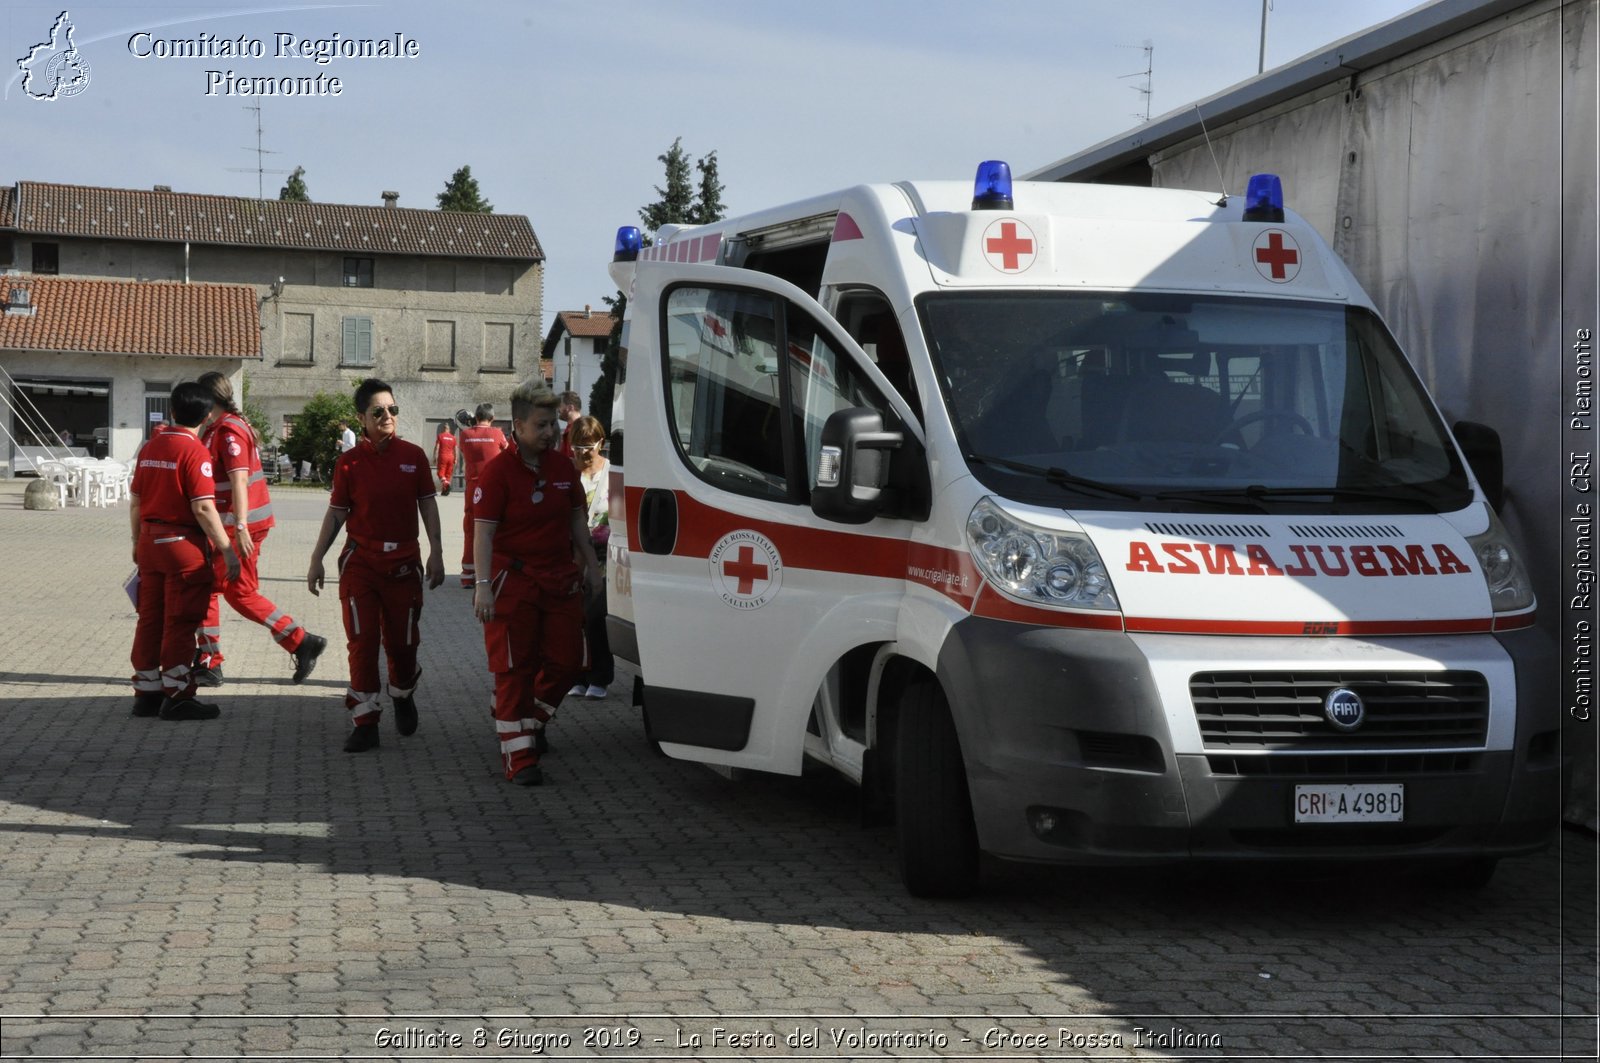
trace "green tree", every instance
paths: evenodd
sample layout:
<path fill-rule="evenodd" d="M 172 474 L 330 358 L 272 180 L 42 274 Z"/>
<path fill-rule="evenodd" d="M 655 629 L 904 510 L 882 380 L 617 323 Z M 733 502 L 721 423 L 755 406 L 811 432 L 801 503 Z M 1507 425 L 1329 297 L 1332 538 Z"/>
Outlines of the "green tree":
<path fill-rule="evenodd" d="M 245 418 L 255 431 L 259 448 L 266 448 L 271 446 L 275 438 L 271 419 L 261 405 L 250 398 L 250 379 L 248 373 L 243 373 L 242 378 L 240 408 Z"/>
<path fill-rule="evenodd" d="M 695 201 L 689 211 L 687 219 L 691 224 L 707 224 L 722 220 L 726 214 L 721 200 L 724 186 L 719 180 L 717 154 L 714 150 L 697 161 L 696 167 L 700 175 L 700 179 Z"/>
<path fill-rule="evenodd" d="M 307 403 L 295 420 L 293 432 L 284 443 L 284 449 L 293 463 L 310 462 L 313 468 L 320 471 L 330 469 L 339 454 L 339 433 L 336 426 L 342 419 L 360 434 L 352 393 L 338 394 L 318 392 Z"/>
<path fill-rule="evenodd" d="M 307 203 L 312 202 L 304 179 L 305 171 L 304 166 L 297 166 L 291 174 L 279 193 L 278 200 L 283 201 Z"/>
<path fill-rule="evenodd" d="M 666 187 L 656 186 L 655 191 L 660 198 L 639 211 L 646 230 L 653 233 L 665 225 L 688 221 L 693 205 L 693 189 L 690 182 L 690 165 L 687 154 L 683 150 L 679 136 L 665 154 L 657 157 L 665 166 Z"/>
<path fill-rule="evenodd" d="M 464 165 L 453 174 L 443 191 L 436 197 L 439 210 L 477 213 L 493 213 L 493 206 L 482 196 L 478 183 L 471 173 L 470 166 Z"/>

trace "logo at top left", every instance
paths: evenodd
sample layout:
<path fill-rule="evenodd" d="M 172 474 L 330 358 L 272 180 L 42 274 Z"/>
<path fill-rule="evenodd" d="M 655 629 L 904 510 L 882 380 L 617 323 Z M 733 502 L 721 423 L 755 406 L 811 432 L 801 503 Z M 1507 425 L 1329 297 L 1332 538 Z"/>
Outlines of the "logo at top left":
<path fill-rule="evenodd" d="M 51 101 L 81 94 L 90 84 L 90 67 L 77 48 L 73 39 L 75 28 L 68 11 L 63 10 L 52 26 L 48 40 L 33 46 L 27 54 L 17 60 L 17 66 L 23 73 L 21 87 L 28 97 L 36 100 Z"/>

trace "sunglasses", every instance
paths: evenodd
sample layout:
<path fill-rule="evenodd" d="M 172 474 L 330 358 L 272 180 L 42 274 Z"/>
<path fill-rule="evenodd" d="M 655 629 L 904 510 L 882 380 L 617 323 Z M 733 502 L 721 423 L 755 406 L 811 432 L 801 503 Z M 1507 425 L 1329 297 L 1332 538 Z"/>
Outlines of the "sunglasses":
<path fill-rule="evenodd" d="M 599 444 L 591 444 L 587 445 L 576 445 L 574 448 L 575 452 L 589 452 L 597 450 L 599 448 Z"/>
<path fill-rule="evenodd" d="M 400 408 L 397 404 L 388 406 L 378 405 L 367 411 L 367 416 L 377 418 L 386 412 L 389 416 L 397 418 L 400 412 Z"/>

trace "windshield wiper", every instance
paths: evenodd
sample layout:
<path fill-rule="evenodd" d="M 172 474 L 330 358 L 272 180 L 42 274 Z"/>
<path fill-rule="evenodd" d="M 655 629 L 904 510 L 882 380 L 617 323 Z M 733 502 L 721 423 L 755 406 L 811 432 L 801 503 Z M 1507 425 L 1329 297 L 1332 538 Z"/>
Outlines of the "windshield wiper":
<path fill-rule="evenodd" d="M 1051 483 L 1065 488 L 1083 491 L 1097 491 L 1107 495 L 1138 501 L 1146 497 L 1143 493 L 1111 484 L 1079 476 L 1057 467 L 1044 467 L 1000 457 L 968 453 L 963 456 L 967 461 L 980 463 L 1040 477 Z"/>
<path fill-rule="evenodd" d="M 1320 487 L 1270 487 L 1258 484 L 1240 488 L 1224 488 L 1191 492 L 1164 492 L 1154 495 L 1159 499 L 1200 501 L 1215 498 L 1240 498 L 1258 502 L 1278 498 L 1309 497 L 1327 497 L 1335 499 L 1367 500 L 1420 507 L 1424 511 L 1434 511 L 1435 505 L 1418 494 L 1381 489 L 1331 485 Z"/>

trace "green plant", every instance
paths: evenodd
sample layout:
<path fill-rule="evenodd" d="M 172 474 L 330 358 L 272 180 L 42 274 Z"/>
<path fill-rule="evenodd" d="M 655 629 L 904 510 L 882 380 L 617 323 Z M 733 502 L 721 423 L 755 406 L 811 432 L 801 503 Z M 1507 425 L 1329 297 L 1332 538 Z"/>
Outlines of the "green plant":
<path fill-rule="evenodd" d="M 284 443 L 284 449 L 293 463 L 310 462 L 313 468 L 321 472 L 330 470 L 339 453 L 339 434 L 337 423 L 342 420 L 356 430 L 358 424 L 352 395 L 317 392 L 307 403 L 295 420 L 293 431 Z"/>

